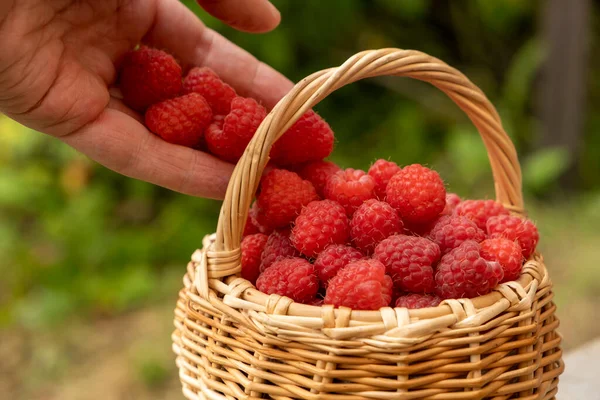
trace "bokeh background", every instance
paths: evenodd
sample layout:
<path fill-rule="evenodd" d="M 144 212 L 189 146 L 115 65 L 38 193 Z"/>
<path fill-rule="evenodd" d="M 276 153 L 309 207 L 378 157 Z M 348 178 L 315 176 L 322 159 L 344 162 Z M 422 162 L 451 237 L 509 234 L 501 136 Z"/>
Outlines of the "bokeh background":
<path fill-rule="evenodd" d="M 204 236 L 214 230 L 220 202 L 187 197 L 112 173 L 49 137 L 31 131 L 0 115 L 0 397 L 15 399 L 181 399 L 170 343 L 172 312 L 187 261 Z M 418 49 L 439 57 L 462 71 L 484 90 L 499 110 L 507 130 L 517 146 L 521 158 L 528 209 L 542 233 L 541 247 L 552 273 L 566 350 L 600 335 L 600 325 L 595 320 L 595 309 L 600 303 L 600 199 L 600 134 L 600 82 L 598 33 L 599 4 L 583 0 L 572 0 L 567 8 L 562 1 L 474 0 L 461 1 L 405 0 L 273 1 L 282 12 L 283 23 L 276 31 L 263 35 L 249 35 L 234 31 L 202 12 L 192 1 L 186 2 L 207 24 L 295 80 L 323 68 L 337 65 L 359 50 L 391 46 Z M 485 150 L 475 130 L 458 108 L 432 87 L 420 82 L 386 78 L 366 81 L 344 88 L 317 107 L 336 132 L 338 143 L 332 159 L 342 165 L 364 168 L 380 156 L 403 164 L 422 162 L 439 169 L 452 191 L 468 197 L 493 198 L 493 188 Z"/>

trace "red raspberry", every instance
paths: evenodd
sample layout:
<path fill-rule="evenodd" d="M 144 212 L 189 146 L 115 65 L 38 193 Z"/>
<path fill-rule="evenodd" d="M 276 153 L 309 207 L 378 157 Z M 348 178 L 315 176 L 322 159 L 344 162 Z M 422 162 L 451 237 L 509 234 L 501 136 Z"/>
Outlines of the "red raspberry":
<path fill-rule="evenodd" d="M 304 180 L 294 172 L 280 169 L 272 169 L 262 180 L 260 193 L 257 199 L 257 203 L 259 211 L 259 221 L 270 227 L 275 228 L 287 226 L 298 216 L 303 206 L 319 198 L 312 184 L 308 181 Z"/>
<path fill-rule="evenodd" d="M 384 200 L 386 196 L 386 190 L 388 183 L 392 176 L 401 170 L 401 169 L 396 163 L 382 159 L 378 159 L 369 169 L 368 174 L 374 178 L 376 184 L 375 189 L 375 193 L 378 199 Z"/>
<path fill-rule="evenodd" d="M 489 219 L 487 223 L 487 231 L 491 238 L 503 237 L 513 241 L 517 241 L 522 250 L 523 256 L 527 259 L 534 253 L 539 240 L 539 234 L 537 229 L 532 221 L 515 216 L 507 215 L 501 215 Z"/>
<path fill-rule="evenodd" d="M 277 140 L 273 146 L 270 154 L 271 158 L 276 164 L 286 166 L 320 160 L 329 156 L 333 150 L 334 138 L 334 134 L 329 125 L 317 114 L 313 111 L 309 110 L 296 122 Z"/>
<path fill-rule="evenodd" d="M 252 232 L 256 231 L 260 233 L 269 234 L 274 230 L 266 225 L 264 221 L 264 216 L 260 214 L 257 202 L 254 202 L 252 206 L 249 211 L 244 233 L 245 231 Z"/>
<path fill-rule="evenodd" d="M 375 185 L 374 179 L 363 171 L 349 168 L 332 175 L 328 180 L 324 192 L 326 198 L 337 202 L 343 206 L 350 217 L 362 203 L 367 200 L 375 197 L 374 191 Z"/>
<path fill-rule="evenodd" d="M 241 268 L 242 266 L 241 276 L 254 284 L 260 273 L 261 256 L 268 239 L 267 235 L 259 233 L 247 236 L 241 241 Z"/>
<path fill-rule="evenodd" d="M 311 182 L 315 187 L 319 196 L 324 197 L 324 189 L 329 177 L 341 170 L 339 166 L 330 161 L 315 161 L 304 166 L 298 173 L 302 178 Z"/>
<path fill-rule="evenodd" d="M 251 98 L 235 97 L 231 102 L 231 111 L 227 114 L 223 120 L 217 119 L 210 126 L 206 132 L 206 140 L 209 151 L 213 154 L 226 161 L 233 162 L 237 162 L 242 155 L 244 151 L 260 124 L 266 116 L 266 109 Z"/>
<path fill-rule="evenodd" d="M 269 235 L 263 251 L 261 260 L 260 269 L 261 272 L 272 266 L 273 263 L 284 258 L 299 257 L 300 255 L 298 251 L 293 246 L 288 235 L 283 232 L 275 231 Z"/>
<path fill-rule="evenodd" d="M 445 204 L 446 191 L 443 182 L 438 173 L 419 164 L 414 164 L 404 168 L 390 179 L 386 191 L 386 201 L 395 208 L 397 209 L 402 219 L 410 223 L 422 224 L 432 221 L 443 211 Z"/>
<path fill-rule="evenodd" d="M 317 257 L 314 263 L 314 265 L 317 275 L 325 287 L 327 287 L 329 280 L 335 276 L 338 272 L 341 269 L 351 262 L 359 260 L 364 258 L 363 254 L 358 250 L 352 247 L 340 244 L 332 244 L 323 250 Z"/>
<path fill-rule="evenodd" d="M 390 304 L 393 284 L 391 278 L 385 274 L 385 266 L 380 262 L 376 260 L 360 260 L 351 263 L 341 269 L 335 277 L 330 280 L 326 293 L 324 303 L 333 305 L 336 307 L 348 307 L 357 310 L 377 310 Z"/>
<path fill-rule="evenodd" d="M 444 209 L 441 214 L 444 215 L 452 215 L 455 209 L 461 201 L 460 197 L 457 194 L 453 193 L 447 193 L 446 196 L 446 205 Z"/>
<path fill-rule="evenodd" d="M 183 89 L 184 93 L 191 93 L 193 92 L 201 94 L 207 101 L 215 115 L 226 115 L 230 112 L 232 100 L 236 97 L 236 92 L 232 87 L 222 81 L 216 73 L 211 69 L 207 67 L 194 67 L 188 73 L 183 82 Z"/>
<path fill-rule="evenodd" d="M 480 229 L 485 230 L 487 221 L 490 217 L 500 215 L 508 215 L 508 210 L 504 208 L 501 204 L 493 200 L 465 200 L 458 205 L 455 209 L 455 214 L 466 217 L 474 221 L 475 223 Z"/>
<path fill-rule="evenodd" d="M 441 216 L 432 221 L 425 223 L 420 224 L 408 223 L 406 222 L 404 223 L 405 231 L 407 235 L 424 237 L 428 237 L 431 231 L 439 221 Z"/>
<path fill-rule="evenodd" d="M 392 235 L 403 231 L 403 224 L 395 209 L 385 202 L 373 199 L 369 199 L 360 206 L 353 215 L 350 224 L 350 234 L 354 246 L 367 254 L 372 253 L 376 245 L 384 239 Z"/>
<path fill-rule="evenodd" d="M 406 294 L 398 297 L 395 302 L 395 307 L 402 307 L 410 309 L 415 309 L 432 307 L 436 307 L 440 304 L 441 300 L 438 296 L 425 294 Z"/>
<path fill-rule="evenodd" d="M 257 281 L 257 288 L 262 292 L 268 294 L 276 294 L 288 297 L 297 302 L 304 303 L 310 303 L 314 302 L 319 286 L 319 281 L 315 274 L 313 265 L 306 260 L 301 258 L 288 258 L 277 261 L 260 275 Z"/>
<path fill-rule="evenodd" d="M 477 227 L 473 221 L 465 217 L 459 216 L 443 216 L 438 221 L 429 234 L 429 238 L 439 246 L 443 254 L 459 246 L 466 240 L 473 240 L 479 243 L 483 241 L 486 237 L 485 232 Z"/>
<path fill-rule="evenodd" d="M 514 241 L 503 238 L 495 238 L 493 239 L 487 239 L 481 242 L 481 256 L 489 261 L 497 261 L 502 267 L 504 274 L 504 278 L 500 283 L 517 280 L 521 274 L 523 263 L 523 257 L 521 247 Z"/>
<path fill-rule="evenodd" d="M 151 105 L 178 96 L 182 89 L 182 69 L 172 56 L 163 51 L 142 46 L 139 50 L 129 52 L 124 57 L 120 72 L 120 88 L 123 95 L 123 100 L 126 105 L 138 111 L 143 111 Z"/>
<path fill-rule="evenodd" d="M 391 276 L 397 288 L 404 291 L 419 293 L 428 293 L 433 291 L 434 284 L 433 273 L 433 267 L 440 257 L 440 251 L 439 246 L 426 238 L 402 235 L 395 235 L 383 240 L 377 245 L 372 257 L 385 265 L 387 273 Z"/>
<path fill-rule="evenodd" d="M 308 257 L 315 257 L 330 244 L 346 244 L 349 234 L 349 221 L 342 206 L 334 201 L 328 200 L 321 201 L 313 201 L 303 208 L 300 214 L 296 219 L 292 232 L 291 239 L 294 246 L 303 254 Z"/>
<path fill-rule="evenodd" d="M 489 261 L 482 257 L 480 245 L 474 241 L 465 241 L 465 242 L 442 257 L 437 267 L 437 271 L 435 276 L 436 286 L 435 290 L 437 295 L 444 299 L 452 298 L 456 299 L 463 298 L 471 298 L 486 294 L 493 290 L 503 277 L 503 270 L 499 263 L 494 261 Z"/>
<path fill-rule="evenodd" d="M 145 115 L 145 123 L 149 130 L 159 136 L 164 140 L 171 143 L 189 147 L 197 146 L 200 142 L 205 130 L 208 126 L 212 118 L 212 112 L 208 104 L 202 96 L 195 93 L 164 101 L 153 105 L 148 108 Z"/>

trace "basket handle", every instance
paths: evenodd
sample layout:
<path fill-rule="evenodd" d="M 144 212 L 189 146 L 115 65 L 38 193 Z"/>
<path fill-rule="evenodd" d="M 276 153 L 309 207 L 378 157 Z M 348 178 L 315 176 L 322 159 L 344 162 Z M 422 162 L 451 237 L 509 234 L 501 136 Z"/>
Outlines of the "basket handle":
<path fill-rule="evenodd" d="M 385 49 L 363 51 L 353 56 L 339 67 L 319 71 L 303 79 L 283 98 L 265 118 L 234 169 L 220 213 L 214 246 L 208 253 L 208 278 L 219 278 L 240 273 L 239 248 L 249 208 L 259 183 L 263 171 L 269 159 L 269 152 L 274 142 L 302 115 L 334 91 L 350 83 L 366 78 L 387 75 L 410 77 L 430 83 L 448 95 L 467 115 L 478 130 L 486 147 L 493 174 L 497 200 L 515 211 L 522 211 L 521 173 L 515 147 L 503 128 L 498 113 L 480 89 L 461 73 L 438 59 L 418 51 L 389 48 Z"/>

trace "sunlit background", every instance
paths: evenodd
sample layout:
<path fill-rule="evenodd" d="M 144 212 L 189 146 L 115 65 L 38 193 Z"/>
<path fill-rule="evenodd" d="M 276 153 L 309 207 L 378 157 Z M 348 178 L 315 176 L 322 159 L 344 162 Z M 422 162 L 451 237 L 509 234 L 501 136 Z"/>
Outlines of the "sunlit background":
<path fill-rule="evenodd" d="M 170 346 L 173 308 L 187 261 L 205 234 L 214 231 L 220 203 L 181 195 L 117 175 L 83 157 L 57 141 L 23 127 L 0 115 L 0 398 L 15 399 L 182 399 Z M 541 248 L 554 281 L 566 350 L 600 335 L 600 325 L 594 319 L 594 310 L 600 303 L 600 140 L 600 82 L 598 32 L 599 7 L 583 0 L 572 1 L 567 10 L 560 1 L 474 0 L 457 2 L 443 1 L 391 0 L 285 1 L 273 1 L 282 12 L 283 25 L 267 35 L 248 35 L 229 29 L 191 5 L 206 23 L 296 81 L 317 70 L 337 65 L 356 52 L 368 48 L 397 47 L 423 50 L 458 68 L 480 86 L 498 108 L 506 128 L 518 148 L 522 165 L 528 210 L 542 233 Z M 422 162 L 439 169 L 451 190 L 468 197 L 494 197 L 486 152 L 474 128 L 455 105 L 434 88 L 423 83 L 398 78 L 369 80 L 344 88 L 317 107 L 334 128 L 338 143 L 332 159 L 345 167 L 367 168 L 379 156 L 404 164 Z"/>

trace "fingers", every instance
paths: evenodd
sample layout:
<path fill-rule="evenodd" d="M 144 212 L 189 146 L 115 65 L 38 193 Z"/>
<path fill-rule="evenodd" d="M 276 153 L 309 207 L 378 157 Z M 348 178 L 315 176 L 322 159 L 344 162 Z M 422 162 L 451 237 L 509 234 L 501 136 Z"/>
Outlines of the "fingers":
<path fill-rule="evenodd" d="M 198 4 L 209 13 L 229 25 L 237 29 L 242 31 L 258 33 L 270 31 L 276 27 L 280 23 L 281 17 L 279 11 L 267 0 L 197 0 Z"/>
<path fill-rule="evenodd" d="M 115 109 L 107 108 L 98 119 L 76 132 L 60 139 L 68 144 L 103 165 L 121 174 L 165 187 L 186 194 L 208 198 L 223 199 L 229 178 L 233 170 L 233 166 L 203 152 L 165 142 L 151 133 L 138 121 Z M 121 107 L 119 103 L 115 102 L 115 107 Z"/>
<path fill-rule="evenodd" d="M 177 0 L 159 0 L 155 20 L 153 26 L 144 40 L 148 44 L 155 47 L 166 49 L 172 53 L 183 63 L 189 65 L 202 65 L 210 67 L 218 73 L 222 79 L 234 87 L 240 95 L 260 99 L 267 108 L 271 108 L 293 87 L 293 83 L 274 69 L 259 61 L 249 53 L 230 42 L 214 31 L 208 28 L 189 10 Z"/>

